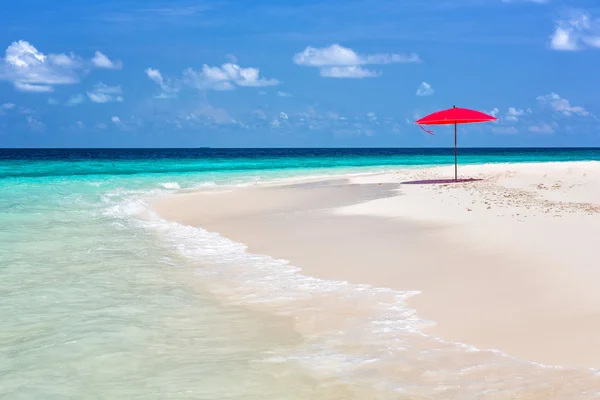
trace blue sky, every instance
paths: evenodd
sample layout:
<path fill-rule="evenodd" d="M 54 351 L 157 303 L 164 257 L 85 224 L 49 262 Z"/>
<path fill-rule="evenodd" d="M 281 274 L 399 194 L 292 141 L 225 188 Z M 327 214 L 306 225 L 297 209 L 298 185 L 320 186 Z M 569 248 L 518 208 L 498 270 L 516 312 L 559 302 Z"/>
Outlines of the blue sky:
<path fill-rule="evenodd" d="M 179 147 L 198 146 L 241 147 L 452 146 L 451 127 L 436 127 L 432 137 L 413 124 L 415 118 L 456 105 L 495 114 L 499 122 L 459 127 L 460 146 L 600 146 L 600 4 L 595 0 L 433 0 L 255 1 L 71 1 L 22 0 L 0 4 L 0 147 Z"/>

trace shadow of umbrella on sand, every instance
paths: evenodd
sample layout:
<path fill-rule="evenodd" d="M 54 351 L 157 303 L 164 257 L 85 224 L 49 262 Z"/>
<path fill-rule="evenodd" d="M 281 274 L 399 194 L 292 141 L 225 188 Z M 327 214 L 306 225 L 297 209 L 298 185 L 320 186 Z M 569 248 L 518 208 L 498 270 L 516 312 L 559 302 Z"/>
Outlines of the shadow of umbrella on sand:
<path fill-rule="evenodd" d="M 457 124 L 488 122 L 495 121 L 498 119 L 494 117 L 481 112 L 464 108 L 458 108 L 455 106 L 452 108 L 436 112 L 426 116 L 416 121 L 415 124 L 422 125 L 443 125 L 454 124 L 454 148 L 455 170 L 455 175 L 454 180 L 458 182 L 457 167 Z M 430 134 L 433 135 L 433 131 L 424 129 L 421 125 L 421 129 Z"/>
<path fill-rule="evenodd" d="M 483 179 L 469 178 L 463 179 L 433 179 L 417 180 L 401 182 L 401 184 L 417 184 L 421 185 L 430 184 L 445 184 L 464 183 L 480 181 Z"/>

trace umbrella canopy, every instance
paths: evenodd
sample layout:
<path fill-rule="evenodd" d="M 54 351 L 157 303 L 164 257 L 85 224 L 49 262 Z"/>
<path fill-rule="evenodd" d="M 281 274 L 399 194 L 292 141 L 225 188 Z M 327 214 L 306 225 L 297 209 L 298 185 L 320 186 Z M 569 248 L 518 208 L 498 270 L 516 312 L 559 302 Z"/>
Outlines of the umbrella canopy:
<path fill-rule="evenodd" d="M 498 119 L 494 117 L 481 112 L 469 109 L 453 107 L 453 108 L 435 112 L 422 118 L 415 122 L 416 124 L 423 125 L 436 125 L 453 124 L 474 123 L 494 121 Z"/>
<path fill-rule="evenodd" d="M 437 125 L 454 124 L 454 147 L 455 169 L 455 181 L 458 180 L 457 171 L 457 124 L 488 122 L 495 121 L 498 119 L 493 116 L 474 110 L 463 108 L 458 108 L 455 106 L 452 108 L 436 112 L 435 112 L 416 121 L 415 124 L 422 125 Z M 431 134 L 433 133 L 422 128 L 422 129 Z"/>

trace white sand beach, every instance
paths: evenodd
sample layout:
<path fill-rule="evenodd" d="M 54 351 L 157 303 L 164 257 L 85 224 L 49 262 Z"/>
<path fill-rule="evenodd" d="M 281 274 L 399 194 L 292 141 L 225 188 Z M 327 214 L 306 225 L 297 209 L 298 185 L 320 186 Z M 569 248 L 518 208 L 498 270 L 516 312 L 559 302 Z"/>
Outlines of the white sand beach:
<path fill-rule="evenodd" d="M 459 167 L 460 176 L 482 180 L 459 183 L 406 183 L 411 181 L 449 179 L 453 176 L 453 167 L 395 170 L 378 174 L 357 175 L 318 181 L 261 185 L 218 192 L 203 191 L 171 195 L 154 200 L 151 206 L 164 218 L 219 233 L 225 237 L 246 244 L 249 252 L 288 260 L 305 275 L 403 291 L 419 291 L 408 301 L 419 317 L 436 323 L 423 330 L 447 341 L 465 343 L 481 349 L 495 349 L 521 360 L 578 368 L 600 367 L 600 262 L 597 252 L 600 235 L 600 162 L 567 162 L 560 163 L 471 165 Z"/>

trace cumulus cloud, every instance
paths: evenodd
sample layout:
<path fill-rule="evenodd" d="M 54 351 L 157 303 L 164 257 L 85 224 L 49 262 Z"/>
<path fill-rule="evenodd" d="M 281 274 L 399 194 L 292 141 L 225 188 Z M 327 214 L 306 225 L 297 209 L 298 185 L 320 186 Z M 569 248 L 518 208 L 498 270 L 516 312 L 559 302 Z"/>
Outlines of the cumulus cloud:
<path fill-rule="evenodd" d="M 166 99 L 173 98 L 177 97 L 177 93 L 179 92 L 179 88 L 175 86 L 173 82 L 169 79 L 164 77 L 158 69 L 148 68 L 145 71 L 145 72 L 149 79 L 156 83 L 160 88 L 161 92 L 153 97 L 160 99 Z"/>
<path fill-rule="evenodd" d="M 430 84 L 426 82 L 422 81 L 420 85 L 416 92 L 417 97 L 418 96 L 429 96 L 434 94 L 434 90 Z"/>
<path fill-rule="evenodd" d="M 95 103 L 122 102 L 125 100 L 122 96 L 123 92 L 120 86 L 109 86 L 101 82 L 95 84 L 92 90 L 87 92 L 87 95 L 90 100 Z"/>
<path fill-rule="evenodd" d="M 111 119 L 112 122 L 116 125 L 120 125 L 122 123 L 119 117 L 117 116 L 113 116 Z"/>
<path fill-rule="evenodd" d="M 375 77 L 381 74 L 376 71 L 367 69 L 362 66 L 367 65 L 377 65 L 397 63 L 412 63 L 421 61 L 418 55 L 414 53 L 406 55 L 391 53 L 360 54 L 349 48 L 344 47 L 338 44 L 333 44 L 327 47 L 319 48 L 308 46 L 302 52 L 296 53 L 293 57 L 294 63 L 301 66 L 318 67 L 322 77 L 343 78 L 358 78 Z"/>
<path fill-rule="evenodd" d="M 578 115 L 581 116 L 588 116 L 592 115 L 584 108 L 579 106 L 572 106 L 568 100 L 563 98 L 556 93 L 552 92 L 552 93 L 545 95 L 538 96 L 537 99 L 541 104 L 546 105 L 550 107 L 556 112 L 560 113 L 566 116 Z"/>
<path fill-rule="evenodd" d="M 496 117 L 500 110 L 497 108 L 493 108 L 492 110 L 487 112 L 487 114 L 492 115 L 490 116 Z"/>
<path fill-rule="evenodd" d="M 73 71 L 78 64 L 72 55 L 60 54 L 52 54 L 46 55 L 38 50 L 32 45 L 26 41 L 20 40 L 9 45 L 5 52 L 5 56 L 2 60 L 0 75 L 3 79 L 12 81 L 16 84 L 34 84 L 47 85 L 70 84 L 78 82 L 77 76 Z"/>
<path fill-rule="evenodd" d="M 151 68 L 146 68 L 145 72 L 149 79 L 150 79 L 159 85 L 162 89 L 165 85 L 164 79 L 162 75 L 159 70 Z"/>
<path fill-rule="evenodd" d="M 524 115 L 532 112 L 530 108 L 525 110 L 521 109 L 518 109 L 514 107 L 509 107 L 507 111 L 505 119 L 512 122 L 517 122 L 521 116 L 525 116 Z"/>
<path fill-rule="evenodd" d="M 16 89 L 23 92 L 44 93 L 53 91 L 55 85 L 67 85 L 79 83 L 79 74 L 84 70 L 86 63 L 78 56 L 72 53 L 68 54 L 63 53 L 57 54 L 44 54 L 27 41 L 19 40 L 10 44 L 6 50 L 4 58 L 0 58 L 0 80 L 11 81 Z"/>
<path fill-rule="evenodd" d="M 555 50 L 562 51 L 574 51 L 583 50 L 590 47 L 600 48 L 600 19 L 593 19 L 588 13 L 578 13 L 567 19 L 557 21 L 555 30 L 550 37 L 550 47 Z"/>
<path fill-rule="evenodd" d="M 114 61 L 110 59 L 105 55 L 99 51 L 95 51 L 95 55 L 91 60 L 94 66 L 98 68 L 111 69 L 122 69 L 122 61 Z"/>
<path fill-rule="evenodd" d="M 191 68 L 184 70 L 184 82 L 190 87 L 203 90 L 216 90 L 220 91 L 233 90 L 236 86 L 245 87 L 261 87 L 279 85 L 281 82 L 276 79 L 261 77 L 259 69 L 250 67 L 244 68 L 232 63 L 226 63 L 221 66 L 216 66 L 212 67 L 204 64 L 201 71 L 196 71 Z"/>
<path fill-rule="evenodd" d="M 293 58 L 294 62 L 299 65 L 310 66 L 329 66 L 333 65 L 344 66 L 375 64 L 403 63 L 410 62 L 417 62 L 421 61 L 417 54 L 406 55 L 396 54 L 378 54 L 362 55 L 349 48 L 346 48 L 338 44 L 333 44 L 328 47 L 320 48 L 316 48 L 309 46 L 303 51 L 296 54 Z"/>

